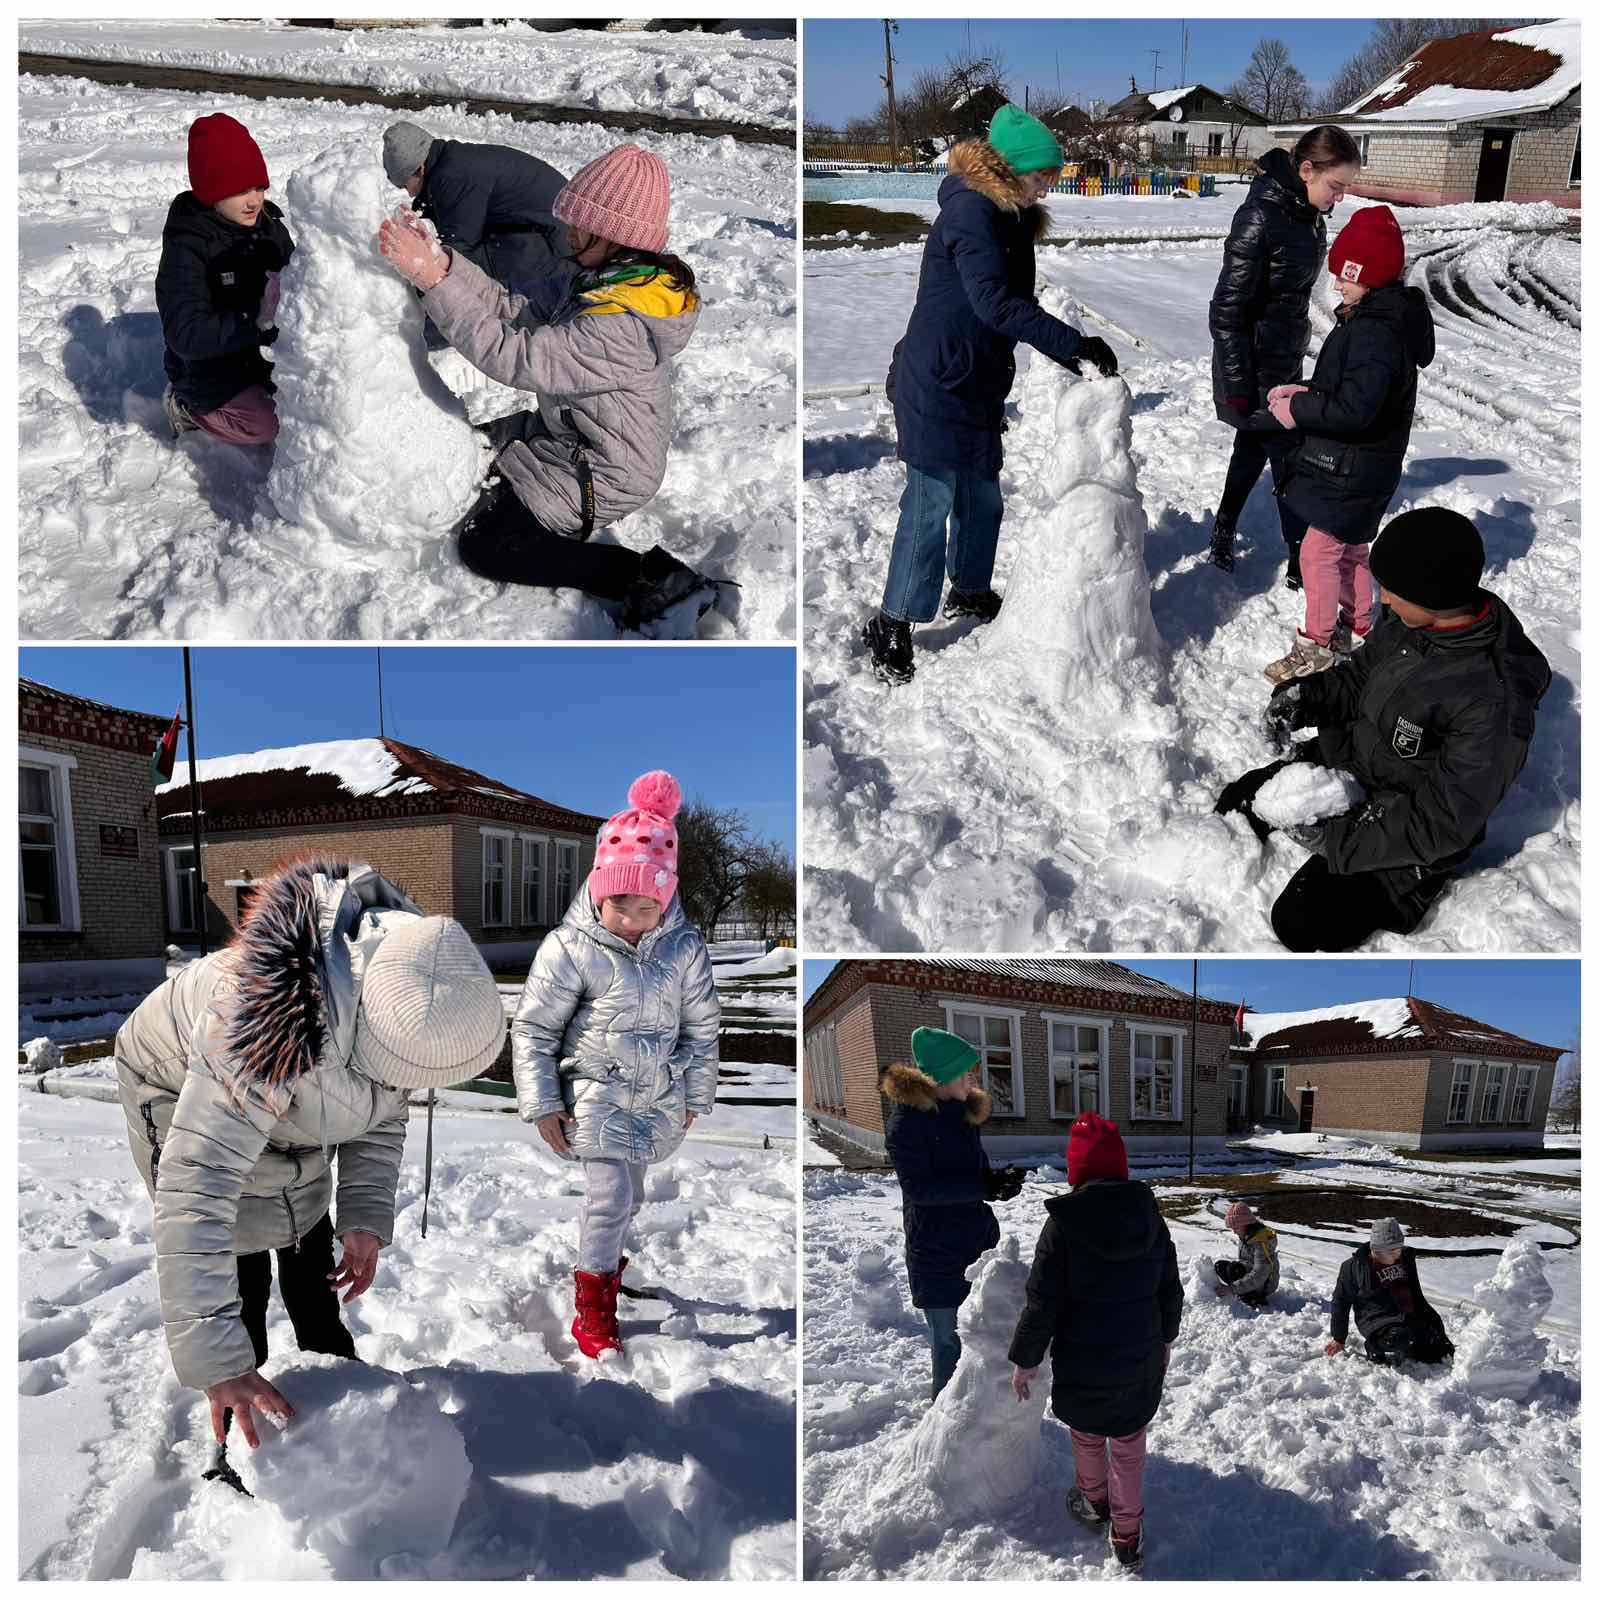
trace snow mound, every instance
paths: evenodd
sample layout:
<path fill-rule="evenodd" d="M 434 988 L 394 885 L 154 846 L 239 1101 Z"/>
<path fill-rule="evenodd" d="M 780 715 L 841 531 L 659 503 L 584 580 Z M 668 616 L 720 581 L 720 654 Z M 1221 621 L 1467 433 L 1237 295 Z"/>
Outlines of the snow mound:
<path fill-rule="evenodd" d="M 470 424 L 482 425 L 517 412 L 535 409 L 537 402 L 535 395 L 500 383 L 478 369 L 455 349 L 448 347 L 428 352 L 428 364 L 449 390 L 461 400 Z"/>
<path fill-rule="evenodd" d="M 1541 1250 L 1531 1237 L 1517 1236 L 1505 1247 L 1493 1276 L 1474 1286 L 1473 1297 L 1479 1307 L 1457 1344 L 1454 1371 L 1472 1392 L 1486 1398 L 1527 1399 L 1539 1381 L 1549 1344 L 1534 1331 L 1549 1309 L 1555 1294 L 1544 1272 Z"/>
<path fill-rule="evenodd" d="M 63 1063 L 62 1051 L 56 1041 L 49 1037 L 40 1037 L 28 1041 L 23 1047 L 25 1063 L 22 1068 L 25 1073 L 40 1074 L 60 1068 Z"/>
<path fill-rule="evenodd" d="M 904 1307 L 888 1253 L 880 1249 L 870 1248 L 857 1255 L 853 1268 L 855 1285 L 851 1303 L 853 1315 L 870 1328 L 883 1329 L 896 1325 L 903 1316 Z"/>
<path fill-rule="evenodd" d="M 1281 828 L 1311 824 L 1344 814 L 1364 802 L 1365 790 L 1358 780 L 1347 771 L 1322 767 L 1310 762 L 1296 762 L 1286 767 L 1262 787 L 1251 806 L 1257 817 L 1270 826 Z"/>
<path fill-rule="evenodd" d="M 421 313 L 412 290 L 376 250 L 377 229 L 393 205 L 375 137 L 363 135 L 343 139 L 298 166 L 286 187 L 285 220 L 298 246 L 283 275 L 278 340 L 271 348 L 281 430 L 265 491 L 282 519 L 324 544 L 331 539 L 356 548 L 370 565 L 411 567 L 431 542 L 445 538 L 476 499 L 485 450 L 454 399 L 426 365 L 421 335 Z"/>

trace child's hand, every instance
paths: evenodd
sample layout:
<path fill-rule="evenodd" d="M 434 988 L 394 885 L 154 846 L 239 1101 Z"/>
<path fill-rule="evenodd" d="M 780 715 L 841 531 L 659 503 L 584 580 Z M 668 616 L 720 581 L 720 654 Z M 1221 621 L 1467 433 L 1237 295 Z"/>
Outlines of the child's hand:
<path fill-rule="evenodd" d="M 551 1113 L 539 1119 L 536 1124 L 541 1135 L 553 1151 L 563 1158 L 570 1157 L 571 1151 L 565 1133 L 565 1126 L 570 1125 L 574 1122 L 573 1116 L 563 1111 Z"/>
<path fill-rule="evenodd" d="M 380 251 L 402 275 L 421 291 L 426 292 L 442 281 L 449 271 L 449 255 L 424 233 L 410 225 L 387 219 L 379 226 L 378 245 Z"/>
<path fill-rule="evenodd" d="M 1302 386 L 1284 386 L 1269 393 L 1268 409 L 1283 428 L 1292 430 L 1297 426 L 1291 408 L 1291 403 L 1293 395 L 1304 391 Z"/>
<path fill-rule="evenodd" d="M 684 1126 L 686 1131 L 692 1128 L 696 1120 L 696 1113 L 690 1111 L 686 1112 Z"/>
<path fill-rule="evenodd" d="M 1334 1340 L 1330 1340 L 1325 1347 L 1324 1354 L 1329 1357 L 1334 1357 L 1342 1353 L 1345 1347 L 1342 1341 Z"/>
<path fill-rule="evenodd" d="M 237 1378 L 212 1385 L 207 1389 L 213 1434 L 216 1444 L 225 1445 L 224 1412 L 231 1411 L 251 1449 L 259 1447 L 260 1440 L 253 1413 L 274 1417 L 283 1424 L 295 1415 L 294 1408 L 280 1392 L 253 1369 Z"/>
<path fill-rule="evenodd" d="M 1030 1397 L 1030 1383 L 1037 1376 L 1039 1368 L 1024 1369 L 1014 1364 L 1011 1382 L 1014 1394 L 1019 1402 L 1026 1402 Z"/>
<path fill-rule="evenodd" d="M 280 272 L 272 271 L 267 274 L 262 298 L 256 317 L 257 326 L 264 331 L 274 327 L 281 296 Z"/>
<path fill-rule="evenodd" d="M 1274 399 L 1281 397 L 1287 397 L 1302 392 L 1307 392 L 1308 386 L 1300 384 L 1287 383 L 1274 386 L 1268 391 L 1267 398 L 1269 403 Z"/>

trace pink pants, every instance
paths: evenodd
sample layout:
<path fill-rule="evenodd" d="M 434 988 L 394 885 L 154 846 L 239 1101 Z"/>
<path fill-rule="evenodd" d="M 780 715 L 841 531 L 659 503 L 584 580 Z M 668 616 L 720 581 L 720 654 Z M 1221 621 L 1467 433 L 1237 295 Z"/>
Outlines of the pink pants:
<path fill-rule="evenodd" d="M 1313 526 L 1307 530 L 1301 546 L 1300 561 L 1306 608 L 1305 633 L 1320 645 L 1328 647 L 1337 622 L 1346 622 L 1355 634 L 1364 638 L 1370 629 L 1372 614 L 1372 586 L 1368 544 L 1350 545 Z"/>
<path fill-rule="evenodd" d="M 273 442 L 278 435 L 279 427 L 273 397 L 263 385 L 256 384 L 245 388 L 221 407 L 206 413 L 192 412 L 193 420 L 207 433 L 227 443 L 255 445 Z"/>
<path fill-rule="evenodd" d="M 1112 1526 L 1116 1533 L 1131 1536 L 1137 1532 L 1143 1520 L 1142 1479 L 1146 1453 L 1146 1427 L 1127 1437 L 1113 1439 L 1071 1428 L 1078 1485 L 1087 1498 L 1097 1504 L 1110 1503 Z M 1107 1447 L 1109 1443 L 1110 1457 L 1108 1494 Z"/>

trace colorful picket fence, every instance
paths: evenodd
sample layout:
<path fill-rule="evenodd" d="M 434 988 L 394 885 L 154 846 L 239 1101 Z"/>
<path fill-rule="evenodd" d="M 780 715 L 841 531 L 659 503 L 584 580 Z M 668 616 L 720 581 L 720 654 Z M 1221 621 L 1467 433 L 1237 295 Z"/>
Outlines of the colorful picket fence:
<path fill-rule="evenodd" d="M 1178 174 L 1167 171 L 1110 178 L 1075 176 L 1064 177 L 1049 192 L 1088 197 L 1119 195 L 1166 195 L 1183 188 L 1201 198 L 1215 197 L 1217 180 L 1213 174 Z"/>

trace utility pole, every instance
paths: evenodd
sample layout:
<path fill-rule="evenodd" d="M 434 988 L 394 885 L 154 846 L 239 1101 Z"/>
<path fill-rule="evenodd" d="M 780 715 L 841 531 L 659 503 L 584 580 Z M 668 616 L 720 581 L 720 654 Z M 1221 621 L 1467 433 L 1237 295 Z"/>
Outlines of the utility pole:
<path fill-rule="evenodd" d="M 1408 999 L 1412 998 L 1414 991 L 1414 973 L 1415 963 L 1412 959 L 1408 964 L 1408 974 L 1407 997 Z"/>
<path fill-rule="evenodd" d="M 377 670 L 378 704 L 380 727 L 380 739 L 384 739 L 386 735 L 384 716 L 383 674 L 382 659 L 382 649 L 380 645 L 377 649 Z"/>
<path fill-rule="evenodd" d="M 1185 22 L 1180 21 L 1180 63 L 1179 86 L 1187 86 L 1187 56 L 1189 44 L 1189 31 Z"/>
<path fill-rule="evenodd" d="M 1157 49 L 1152 48 L 1143 52 L 1153 55 L 1153 79 L 1151 87 L 1152 92 L 1159 88 L 1159 69 L 1161 52 Z"/>
<path fill-rule="evenodd" d="M 885 59 L 885 72 L 882 76 L 887 92 L 891 165 L 898 166 L 898 142 L 897 119 L 893 73 L 892 32 L 898 31 L 898 24 L 891 19 L 884 19 Z"/>
<path fill-rule="evenodd" d="M 197 774 L 196 737 L 193 702 L 190 648 L 185 646 L 183 652 L 191 805 L 192 841 L 194 856 L 194 882 L 195 912 L 199 936 L 199 952 L 202 959 L 208 954 L 207 915 L 207 888 L 203 874 L 202 835 L 202 806 Z"/>
<path fill-rule="evenodd" d="M 1186 1089 L 1188 1100 L 1189 1142 L 1188 1175 L 1190 1183 L 1194 1178 L 1195 1156 L 1195 1113 L 1196 1087 L 1198 1080 L 1198 959 L 1193 959 L 1192 964 L 1192 998 L 1191 1041 Z"/>

